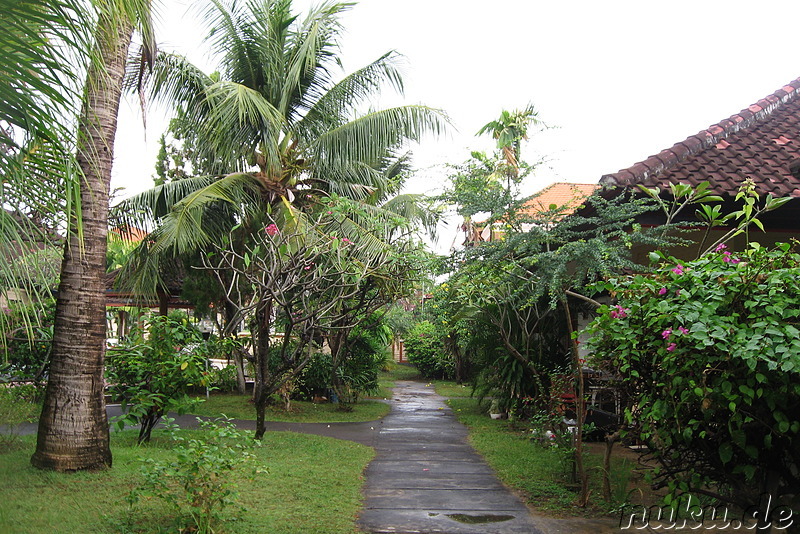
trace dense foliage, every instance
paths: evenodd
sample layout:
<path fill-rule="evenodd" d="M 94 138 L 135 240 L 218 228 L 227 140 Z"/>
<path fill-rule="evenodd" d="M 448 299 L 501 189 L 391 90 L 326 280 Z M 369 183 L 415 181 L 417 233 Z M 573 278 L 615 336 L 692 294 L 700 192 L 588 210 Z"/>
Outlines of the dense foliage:
<path fill-rule="evenodd" d="M 3 335 L 3 340 L 5 347 L 4 359 L 8 360 L 8 368 L 6 372 L 13 378 L 24 380 L 33 380 L 37 382 L 46 375 L 52 343 L 53 324 L 55 309 L 55 300 L 51 299 L 44 302 L 28 306 L 14 302 L 11 307 L 3 310 L 8 329 Z M 36 313 L 37 323 L 30 323 L 28 319 Z"/>
<path fill-rule="evenodd" d="M 453 378 L 452 360 L 445 351 L 442 341 L 442 332 L 436 325 L 429 321 L 421 321 L 410 330 L 405 339 L 405 351 L 409 362 L 414 365 L 423 377 L 432 379 Z"/>
<path fill-rule="evenodd" d="M 613 278 L 605 286 L 618 297 L 617 305 L 600 308 L 600 315 L 590 327 L 594 364 L 614 372 L 635 400 L 626 413 L 633 433 L 646 443 L 662 466 L 656 473 L 656 483 L 675 492 L 691 491 L 709 494 L 743 505 L 757 503 L 760 492 L 796 494 L 800 488 L 800 439 L 800 382 L 797 375 L 800 368 L 800 256 L 786 244 L 770 251 L 753 244 L 745 253 L 731 253 L 722 245 L 698 260 L 683 263 L 656 253 L 652 256 L 662 263 L 654 274 Z"/>
<path fill-rule="evenodd" d="M 205 358 L 200 352 L 192 349 L 202 340 L 199 331 L 182 321 L 168 316 L 154 316 L 148 322 L 147 330 L 140 328 L 134 331 L 125 343 L 108 351 L 107 378 L 111 385 L 110 391 L 122 404 L 125 415 L 118 420 L 120 427 L 129 424 L 141 425 L 139 442 L 149 441 L 152 429 L 169 410 L 184 413 L 194 402 L 189 395 L 191 388 L 207 385 L 209 378 Z"/>

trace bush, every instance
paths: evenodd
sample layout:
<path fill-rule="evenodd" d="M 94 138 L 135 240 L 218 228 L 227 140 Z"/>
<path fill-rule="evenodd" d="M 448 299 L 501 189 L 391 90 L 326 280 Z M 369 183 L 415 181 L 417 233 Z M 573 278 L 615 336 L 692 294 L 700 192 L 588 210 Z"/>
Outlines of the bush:
<path fill-rule="evenodd" d="M 378 380 L 378 374 L 382 368 L 387 357 L 387 345 L 392 333 L 384 324 L 379 324 L 367 329 L 360 327 L 354 328 L 348 339 L 346 357 L 337 370 L 340 387 L 338 393 L 340 402 L 349 403 L 356 403 L 361 395 L 375 393 L 379 389 Z"/>
<path fill-rule="evenodd" d="M 433 379 L 444 379 L 453 377 L 454 369 L 452 358 L 445 352 L 440 333 L 435 325 L 428 321 L 422 321 L 413 327 L 405 339 L 404 346 L 408 361 L 413 364 L 424 378 Z"/>
<path fill-rule="evenodd" d="M 655 273 L 611 280 L 606 288 L 616 292 L 618 304 L 600 308 L 600 315 L 589 327 L 594 363 L 617 375 L 634 401 L 626 413 L 629 421 L 663 466 L 656 474 L 657 485 L 669 487 L 673 496 L 685 491 L 699 490 L 741 505 L 756 503 L 760 494 L 800 494 L 800 263 L 800 257 L 785 244 L 770 252 L 755 245 L 738 257 L 722 247 L 698 260 L 684 263 L 656 254 L 653 258 L 663 262 Z"/>
<path fill-rule="evenodd" d="M 38 308 L 26 307 L 15 303 L 8 310 L 6 320 L 8 329 L 5 338 L 5 344 L 10 366 L 8 370 L 10 374 L 18 379 L 38 379 L 46 374 L 49 365 L 55 309 L 55 299 L 44 302 L 43 313 Z M 39 324 L 29 324 L 24 317 L 38 317 Z"/>
<path fill-rule="evenodd" d="M 245 445 L 245 437 L 227 418 L 214 421 L 199 421 L 206 434 L 203 439 L 185 439 L 173 424 L 167 427 L 173 441 L 180 443 L 175 449 L 175 459 L 170 462 L 157 462 L 150 460 L 143 466 L 144 483 L 133 491 L 128 499 L 132 507 L 143 497 L 156 497 L 164 500 L 174 506 L 177 512 L 187 517 L 191 524 L 191 531 L 206 534 L 215 532 L 214 527 L 221 519 L 221 510 L 235 502 L 235 489 L 230 479 L 231 473 L 244 463 L 252 460 L 254 456 L 249 451 L 250 446 Z"/>
<path fill-rule="evenodd" d="M 170 410 L 185 414 L 198 400 L 189 396 L 192 387 L 209 386 L 209 374 L 206 370 L 206 359 L 200 352 L 192 350 L 201 340 L 201 335 L 197 330 L 177 319 L 164 316 L 155 316 L 150 319 L 147 337 L 143 330 L 135 330 L 129 337 L 129 341 L 108 351 L 107 377 L 111 385 L 111 393 L 120 400 L 126 413 L 116 421 L 121 429 L 126 424 L 141 424 L 139 443 L 149 441 L 152 429 L 163 416 Z"/>

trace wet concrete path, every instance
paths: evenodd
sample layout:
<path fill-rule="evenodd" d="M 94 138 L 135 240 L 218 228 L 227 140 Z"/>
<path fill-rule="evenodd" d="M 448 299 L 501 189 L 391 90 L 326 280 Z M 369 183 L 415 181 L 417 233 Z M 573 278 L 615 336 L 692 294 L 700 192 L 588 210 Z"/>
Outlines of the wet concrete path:
<path fill-rule="evenodd" d="M 420 382 L 398 381 L 395 386 L 391 413 L 383 419 L 373 445 L 377 454 L 366 470 L 365 499 L 358 527 L 369 533 L 437 533 L 460 534 L 540 533 L 526 506 L 508 489 L 500 483 L 492 470 L 467 441 L 468 429 L 458 422 L 442 396 L 436 395 L 433 389 Z"/>

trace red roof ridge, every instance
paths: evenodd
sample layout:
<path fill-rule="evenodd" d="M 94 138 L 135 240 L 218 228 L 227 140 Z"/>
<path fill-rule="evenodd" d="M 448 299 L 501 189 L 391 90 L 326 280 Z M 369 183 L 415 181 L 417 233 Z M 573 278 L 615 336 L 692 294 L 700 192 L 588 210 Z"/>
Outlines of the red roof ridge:
<path fill-rule="evenodd" d="M 616 186 L 625 186 L 644 182 L 647 178 L 683 161 L 709 147 L 716 145 L 739 130 L 746 129 L 767 118 L 784 105 L 798 98 L 800 94 L 800 77 L 790 82 L 771 94 L 728 118 L 723 120 L 659 153 L 618 172 L 604 175 L 600 179 L 600 184 Z"/>

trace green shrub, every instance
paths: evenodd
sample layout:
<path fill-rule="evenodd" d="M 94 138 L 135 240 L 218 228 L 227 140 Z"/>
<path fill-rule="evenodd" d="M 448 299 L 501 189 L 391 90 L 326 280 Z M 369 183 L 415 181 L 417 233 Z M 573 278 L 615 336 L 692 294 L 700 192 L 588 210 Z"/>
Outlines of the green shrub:
<path fill-rule="evenodd" d="M 107 376 L 111 386 L 111 393 L 122 403 L 125 414 L 115 421 L 122 429 L 125 424 L 141 424 L 139 442 L 149 441 L 151 431 L 163 415 L 170 410 L 185 414 L 198 400 L 189 396 L 192 387 L 209 386 L 209 374 L 206 368 L 206 360 L 200 351 L 192 350 L 201 340 L 201 335 L 197 330 L 177 319 L 165 316 L 155 316 L 150 319 L 147 335 L 140 328 L 134 331 L 127 342 L 108 351 L 107 364 Z"/>
<path fill-rule="evenodd" d="M 441 334 L 435 325 L 428 321 L 422 321 L 412 328 L 405 339 L 404 344 L 406 354 L 409 362 L 414 365 L 423 377 L 430 379 L 452 378 L 454 369 L 452 359 L 445 351 L 441 339 Z"/>
<path fill-rule="evenodd" d="M 8 370 L 11 375 L 24 380 L 33 379 L 37 380 L 47 372 L 52 341 L 53 324 L 55 311 L 55 299 L 44 302 L 43 314 L 38 307 L 25 306 L 15 303 L 8 309 L 6 319 L 7 323 L 7 332 L 5 336 L 5 344 L 8 360 L 10 366 Z M 40 324 L 31 324 L 25 321 L 25 317 L 37 316 Z"/>
<path fill-rule="evenodd" d="M 143 467 L 144 483 L 130 493 L 128 500 L 133 508 L 143 497 L 162 499 L 174 506 L 176 510 L 191 522 L 191 531 L 206 534 L 215 532 L 215 526 L 222 518 L 221 513 L 224 508 L 235 503 L 236 491 L 230 479 L 233 471 L 254 457 L 243 433 L 237 430 L 229 419 L 219 419 L 215 421 L 202 421 L 198 420 L 206 434 L 202 439 L 185 439 L 174 425 L 167 425 L 172 440 L 180 444 L 174 449 L 175 457 L 171 462 L 146 461 Z"/>
<path fill-rule="evenodd" d="M 761 493 L 770 493 L 776 500 L 781 493 L 800 493 L 800 318 L 800 257 L 786 244 L 771 252 L 755 245 L 746 252 L 733 254 L 722 247 L 696 261 L 682 262 L 656 254 L 653 258 L 662 262 L 656 273 L 613 279 L 606 285 L 619 299 L 617 304 L 600 308 L 600 315 L 589 327 L 593 363 L 616 374 L 632 400 L 627 416 L 638 437 L 648 445 L 664 468 L 656 473 L 656 484 L 670 488 L 673 496 L 685 491 L 700 490 L 739 504 L 754 504 Z"/>

